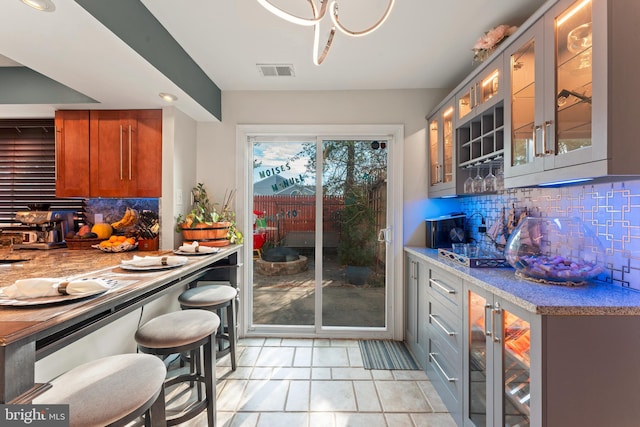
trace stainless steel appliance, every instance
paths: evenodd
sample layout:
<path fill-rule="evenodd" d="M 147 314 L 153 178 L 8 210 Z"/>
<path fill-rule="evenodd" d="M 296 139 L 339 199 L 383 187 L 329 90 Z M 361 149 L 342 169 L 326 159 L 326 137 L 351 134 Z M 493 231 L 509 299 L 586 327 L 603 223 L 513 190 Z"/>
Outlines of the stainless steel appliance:
<path fill-rule="evenodd" d="M 465 224 L 466 216 L 464 213 L 455 213 L 425 220 L 426 224 L 426 248 L 451 248 L 452 243 L 463 242 L 466 240 Z"/>
<path fill-rule="evenodd" d="M 22 243 L 14 244 L 13 249 L 53 249 L 66 247 L 65 236 L 69 231 L 74 229 L 74 211 L 54 210 L 48 211 L 27 211 L 17 212 L 15 219 L 23 225 L 3 228 L 3 233 L 7 232 L 12 234 L 19 233 L 22 235 Z"/>

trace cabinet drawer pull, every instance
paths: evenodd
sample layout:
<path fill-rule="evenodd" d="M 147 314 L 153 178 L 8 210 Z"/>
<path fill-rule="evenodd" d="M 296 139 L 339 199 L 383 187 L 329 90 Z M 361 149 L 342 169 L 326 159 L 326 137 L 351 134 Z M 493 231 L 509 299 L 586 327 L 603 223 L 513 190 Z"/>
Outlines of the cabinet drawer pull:
<path fill-rule="evenodd" d="M 438 282 L 437 280 L 430 278 L 429 281 L 432 284 L 436 286 L 448 294 L 456 294 L 456 291 L 453 289 L 447 287 Z"/>
<path fill-rule="evenodd" d="M 459 379 L 452 377 L 450 377 L 445 371 L 439 363 L 436 358 L 437 353 L 429 352 L 429 356 L 430 358 L 435 364 L 438 369 L 448 382 L 455 382 Z"/>
<path fill-rule="evenodd" d="M 447 330 L 443 324 L 439 321 L 435 315 L 431 314 L 429 314 L 429 318 L 437 325 L 449 336 L 454 336 L 458 333 L 451 331 Z"/>

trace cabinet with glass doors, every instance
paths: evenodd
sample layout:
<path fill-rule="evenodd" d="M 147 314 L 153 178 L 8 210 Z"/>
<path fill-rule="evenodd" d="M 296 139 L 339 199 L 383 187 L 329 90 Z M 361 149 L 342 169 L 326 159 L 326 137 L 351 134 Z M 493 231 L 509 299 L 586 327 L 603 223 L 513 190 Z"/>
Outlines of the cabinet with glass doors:
<path fill-rule="evenodd" d="M 539 425 L 539 413 L 532 413 L 531 399 L 540 399 L 539 394 L 532 394 L 532 330 L 539 334 L 539 317 L 524 311 L 479 288 L 467 285 L 465 294 L 466 320 L 466 331 L 464 385 L 465 383 L 464 413 L 465 425 L 472 425 L 476 427 L 495 426 L 517 426 L 521 427 Z"/>
<path fill-rule="evenodd" d="M 640 80 L 628 70 L 637 68 L 640 61 L 633 56 L 634 20 L 640 13 L 640 2 L 600 0 L 559 0 L 511 44 L 504 51 L 506 68 L 505 85 L 507 93 L 505 105 L 505 133 L 511 141 L 505 153 L 505 187 L 517 187 L 593 178 L 609 175 L 631 175 L 640 173 L 640 163 L 629 160 L 629 142 L 640 130 L 640 124 L 631 111 L 632 95 L 640 93 Z"/>
<path fill-rule="evenodd" d="M 453 98 L 447 102 L 434 114 L 428 118 L 428 138 L 429 170 L 429 197 L 438 197 L 450 195 L 454 195 L 456 190 L 455 162 L 456 155 L 454 147 L 454 101 Z"/>
<path fill-rule="evenodd" d="M 457 114 L 456 119 L 458 123 L 462 123 L 487 110 L 501 100 L 503 95 L 503 54 L 497 54 L 488 65 L 484 66 L 481 72 L 470 80 L 462 89 L 457 92 L 456 99 Z"/>

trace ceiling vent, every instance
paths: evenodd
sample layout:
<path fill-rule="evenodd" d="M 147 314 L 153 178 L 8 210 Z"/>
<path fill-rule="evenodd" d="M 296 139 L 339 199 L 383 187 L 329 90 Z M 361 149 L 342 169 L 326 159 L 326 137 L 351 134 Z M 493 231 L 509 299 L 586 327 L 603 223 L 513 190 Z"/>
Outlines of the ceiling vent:
<path fill-rule="evenodd" d="M 263 77 L 291 77 L 295 76 L 293 65 L 289 64 L 257 64 L 258 69 Z"/>

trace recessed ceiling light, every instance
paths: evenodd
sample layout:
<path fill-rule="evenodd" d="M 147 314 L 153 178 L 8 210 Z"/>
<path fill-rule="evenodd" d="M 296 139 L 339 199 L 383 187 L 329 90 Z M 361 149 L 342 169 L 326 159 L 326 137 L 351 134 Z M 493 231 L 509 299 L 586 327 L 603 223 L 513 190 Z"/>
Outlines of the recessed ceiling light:
<path fill-rule="evenodd" d="M 21 0 L 23 3 L 35 9 L 40 11 L 51 12 L 55 11 L 55 6 L 52 0 Z"/>
<path fill-rule="evenodd" d="M 178 99 L 177 96 L 174 95 L 169 93 L 160 93 L 159 96 L 164 100 L 168 102 L 173 102 L 177 100 Z"/>

